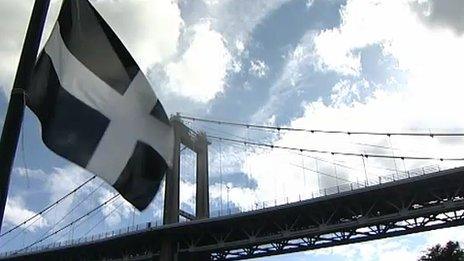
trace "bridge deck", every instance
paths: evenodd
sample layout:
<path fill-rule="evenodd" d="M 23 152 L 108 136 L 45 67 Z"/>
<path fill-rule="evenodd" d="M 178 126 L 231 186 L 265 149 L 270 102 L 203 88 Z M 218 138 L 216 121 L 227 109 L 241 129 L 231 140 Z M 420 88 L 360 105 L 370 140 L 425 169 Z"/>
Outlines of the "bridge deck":
<path fill-rule="evenodd" d="M 459 225 L 464 224 L 464 167 L 462 167 L 419 175 L 362 188 L 352 184 L 336 190 L 347 191 L 302 201 L 253 211 L 212 218 L 156 227 L 148 226 L 144 229 L 89 242 L 84 242 L 69 246 L 54 247 L 6 257 L 12 259 L 97 259 L 106 258 L 151 259 L 157 257 L 161 246 L 161 239 L 170 239 L 178 250 L 180 260 L 203 259 L 208 255 L 214 260 L 228 259 L 232 260 L 294 252 L 376 239 Z"/>

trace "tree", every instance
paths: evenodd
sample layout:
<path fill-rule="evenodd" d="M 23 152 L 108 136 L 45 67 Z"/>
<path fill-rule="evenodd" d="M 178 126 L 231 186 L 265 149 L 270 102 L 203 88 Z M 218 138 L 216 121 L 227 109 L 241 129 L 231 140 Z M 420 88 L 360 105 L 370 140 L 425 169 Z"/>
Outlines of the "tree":
<path fill-rule="evenodd" d="M 450 241 L 444 246 L 440 246 L 442 245 L 438 244 L 428 249 L 425 254 L 418 260 L 421 261 L 464 261 L 464 250 L 460 248 L 459 242 L 456 242 Z"/>

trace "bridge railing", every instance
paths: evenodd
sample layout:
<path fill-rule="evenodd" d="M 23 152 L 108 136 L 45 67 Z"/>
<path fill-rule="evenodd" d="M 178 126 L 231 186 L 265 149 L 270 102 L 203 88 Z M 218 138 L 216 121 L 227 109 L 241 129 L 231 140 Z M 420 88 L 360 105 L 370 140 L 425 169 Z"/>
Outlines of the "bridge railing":
<path fill-rule="evenodd" d="M 322 197 L 331 195 L 379 185 L 400 180 L 402 180 L 427 174 L 439 172 L 444 169 L 437 164 L 409 170 L 410 171 L 402 171 L 398 170 L 398 172 L 388 175 L 379 176 L 375 178 L 371 178 L 367 180 L 363 180 L 344 183 L 338 185 L 317 190 L 311 191 L 309 193 L 301 194 L 291 197 L 277 198 L 273 200 L 256 202 L 248 207 L 228 207 L 221 209 L 211 210 L 211 217 L 216 217 L 264 209 L 297 202 L 310 199 Z"/>
<path fill-rule="evenodd" d="M 63 241 L 54 242 L 49 244 L 34 246 L 21 251 L 16 250 L 0 253 L 0 258 L 14 255 L 19 254 L 38 252 L 44 251 L 49 249 L 53 249 L 75 245 L 92 242 L 103 239 L 108 239 L 112 237 L 118 236 L 150 229 L 150 228 L 162 226 L 163 222 L 159 220 L 143 223 L 128 227 L 92 235 L 82 237 L 75 239 Z"/>
<path fill-rule="evenodd" d="M 309 193 L 305 196 L 300 195 L 296 198 L 291 198 L 287 197 L 279 200 L 257 202 L 249 208 L 237 207 L 227 208 L 220 210 L 215 210 L 210 213 L 211 217 L 217 217 L 241 213 L 263 209 L 293 203 L 304 200 L 327 196 L 378 185 L 396 181 L 438 172 L 444 170 L 438 164 L 424 167 L 396 173 L 389 175 L 362 181 L 356 181 L 314 191 Z M 163 221 L 157 220 L 156 221 L 148 222 L 128 227 L 106 232 L 83 237 L 76 239 L 56 242 L 45 245 L 36 246 L 20 251 L 17 250 L 0 253 L 0 258 L 2 258 L 18 254 L 38 252 L 64 247 L 97 241 L 123 235 L 152 229 L 163 225 Z"/>

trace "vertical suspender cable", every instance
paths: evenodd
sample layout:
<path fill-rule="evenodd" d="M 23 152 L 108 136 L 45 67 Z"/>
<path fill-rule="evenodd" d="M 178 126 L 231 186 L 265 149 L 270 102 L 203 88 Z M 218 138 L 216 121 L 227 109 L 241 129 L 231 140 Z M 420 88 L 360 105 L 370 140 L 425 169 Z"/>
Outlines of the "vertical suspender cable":
<path fill-rule="evenodd" d="M 404 158 L 403 157 L 402 162 L 404 170 L 404 173 L 407 173 L 408 171 L 406 168 L 406 166 Z"/>
<path fill-rule="evenodd" d="M 220 176 L 220 215 L 222 215 L 223 205 L 223 199 L 222 195 L 223 187 L 222 170 L 222 142 L 223 141 L 219 140 L 219 148 L 220 146 L 219 158 Z"/>
<path fill-rule="evenodd" d="M 397 167 L 395 155 L 391 140 L 391 136 L 389 135 L 387 135 L 389 144 L 392 154 L 395 168 L 397 177 L 399 175 L 398 173 L 398 169 Z"/>
<path fill-rule="evenodd" d="M 303 182 L 303 189 L 306 190 L 306 183 L 305 168 L 305 163 L 303 155 L 303 153 L 301 150 L 300 153 L 302 166 Z"/>
<path fill-rule="evenodd" d="M 364 156 L 360 157 L 362 158 L 363 167 L 365 176 L 365 181 L 367 185 L 368 183 L 368 175 L 366 165 Z"/>
<path fill-rule="evenodd" d="M 339 179 L 338 175 L 336 162 L 335 157 L 335 156 L 336 155 L 332 154 L 334 168 L 334 172 L 336 181 L 336 186 L 339 187 Z"/>
<path fill-rule="evenodd" d="M 318 163 L 318 159 L 314 158 L 315 162 L 315 167 L 317 174 L 318 187 L 318 191 L 322 190 L 321 189 L 321 183 L 319 170 Z"/>

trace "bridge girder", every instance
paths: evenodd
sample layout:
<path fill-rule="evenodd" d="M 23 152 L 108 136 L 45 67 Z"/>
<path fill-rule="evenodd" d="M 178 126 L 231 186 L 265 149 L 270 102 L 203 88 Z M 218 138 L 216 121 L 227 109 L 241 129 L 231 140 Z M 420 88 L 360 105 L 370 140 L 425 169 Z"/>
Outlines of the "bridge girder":
<path fill-rule="evenodd" d="M 420 175 L 409 178 L 358 189 L 351 188 L 344 192 L 294 203 L 254 211 L 207 219 L 167 225 L 159 227 L 148 227 L 143 230 L 119 235 L 99 241 L 86 242 L 73 246 L 62 247 L 10 258 L 33 259 L 43 258 L 52 259 L 99 259 L 103 257 L 107 259 L 121 258 L 138 260 L 143 259 L 156 259 L 159 255 L 162 240 L 167 238 L 173 242 L 177 249 L 179 260 L 235 260 L 296 252 L 396 236 L 442 228 L 462 225 L 464 221 L 464 167 Z"/>

